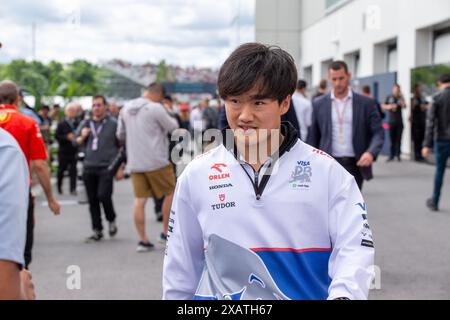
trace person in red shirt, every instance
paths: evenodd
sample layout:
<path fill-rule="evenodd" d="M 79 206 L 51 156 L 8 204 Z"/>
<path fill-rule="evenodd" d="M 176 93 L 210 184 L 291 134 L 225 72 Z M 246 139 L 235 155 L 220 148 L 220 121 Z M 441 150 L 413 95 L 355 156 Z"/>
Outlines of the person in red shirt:
<path fill-rule="evenodd" d="M 54 197 L 52 191 L 50 179 L 50 171 L 47 162 L 47 154 L 43 138 L 38 125 L 34 120 L 18 112 L 17 108 L 20 104 L 19 90 L 16 84 L 11 81 L 5 80 L 0 83 L 0 127 L 7 131 L 16 139 L 26 158 L 30 169 L 30 185 L 31 183 L 31 169 L 35 172 L 39 182 L 45 193 L 50 210 L 57 216 L 60 212 L 60 205 Z M 27 225 L 27 236 L 25 250 L 25 266 L 27 269 L 32 259 L 32 255 L 34 220 L 34 200 L 30 190 L 30 198 L 28 210 Z"/>

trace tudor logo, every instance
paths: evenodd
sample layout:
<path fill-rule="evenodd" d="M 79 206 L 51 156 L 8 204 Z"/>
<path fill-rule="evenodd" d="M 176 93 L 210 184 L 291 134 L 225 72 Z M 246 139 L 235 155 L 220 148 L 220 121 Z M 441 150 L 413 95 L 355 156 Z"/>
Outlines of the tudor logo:
<path fill-rule="evenodd" d="M 219 200 L 222 202 L 225 201 L 225 194 L 220 194 L 219 196 Z"/>
<path fill-rule="evenodd" d="M 228 167 L 226 164 L 222 163 L 216 163 L 210 168 L 215 171 L 219 173 L 217 174 L 212 174 L 209 176 L 209 180 L 220 180 L 230 178 L 230 173 L 224 173 L 223 170 L 224 172 L 223 168 L 227 168 Z"/>

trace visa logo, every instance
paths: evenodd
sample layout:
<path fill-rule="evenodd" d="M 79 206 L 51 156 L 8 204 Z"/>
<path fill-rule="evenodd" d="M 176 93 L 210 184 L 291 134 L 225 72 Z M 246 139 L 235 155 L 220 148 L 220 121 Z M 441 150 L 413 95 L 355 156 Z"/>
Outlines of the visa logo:
<path fill-rule="evenodd" d="M 308 161 L 297 161 L 297 165 L 302 166 L 310 166 L 310 162 Z"/>

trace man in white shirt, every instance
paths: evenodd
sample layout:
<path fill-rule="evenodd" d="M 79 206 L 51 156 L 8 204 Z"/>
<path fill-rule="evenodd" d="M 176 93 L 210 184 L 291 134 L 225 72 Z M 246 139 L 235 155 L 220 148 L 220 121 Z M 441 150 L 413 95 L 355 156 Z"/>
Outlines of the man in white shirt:
<path fill-rule="evenodd" d="M 367 219 L 367 207 L 353 177 L 327 154 L 300 141 L 296 131 L 289 122 L 281 123 L 281 116 L 288 111 L 297 80 L 297 72 L 293 58 L 280 48 L 249 42 L 237 48 L 225 62 L 219 71 L 218 90 L 225 103 L 227 118 L 230 127 L 222 132 L 223 143 L 192 161 L 179 178 L 175 192 L 169 225 L 169 233 L 163 275 L 163 299 L 230 299 L 234 300 L 327 299 L 367 299 L 373 272 L 374 249 L 372 236 Z"/>
<path fill-rule="evenodd" d="M 31 279 L 31 274 L 26 270 L 22 269 L 24 265 L 24 250 L 25 246 L 29 185 L 29 174 L 26 160 L 19 146 L 13 137 L 0 127 L 0 168 L 2 168 L 2 172 L 0 176 L 0 197 L 1 201 L 0 214 L 0 300 L 5 299 L 34 299 L 34 289 Z M 6 114 L 0 113 L 0 119 Z"/>
<path fill-rule="evenodd" d="M 307 83 L 303 80 L 299 80 L 297 84 L 297 89 L 292 98 L 297 117 L 300 128 L 301 140 L 303 141 L 307 141 L 308 130 L 311 125 L 312 107 L 312 103 L 307 98 L 306 93 Z"/>

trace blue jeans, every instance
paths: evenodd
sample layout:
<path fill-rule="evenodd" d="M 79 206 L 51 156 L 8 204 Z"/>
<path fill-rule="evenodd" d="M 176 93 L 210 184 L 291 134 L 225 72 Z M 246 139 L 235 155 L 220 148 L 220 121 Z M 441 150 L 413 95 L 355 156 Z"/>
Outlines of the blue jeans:
<path fill-rule="evenodd" d="M 438 205 L 440 197 L 443 180 L 446 168 L 447 160 L 450 155 L 450 141 L 437 141 L 435 144 L 436 168 L 434 188 L 433 195 L 433 199 L 436 205 Z"/>

